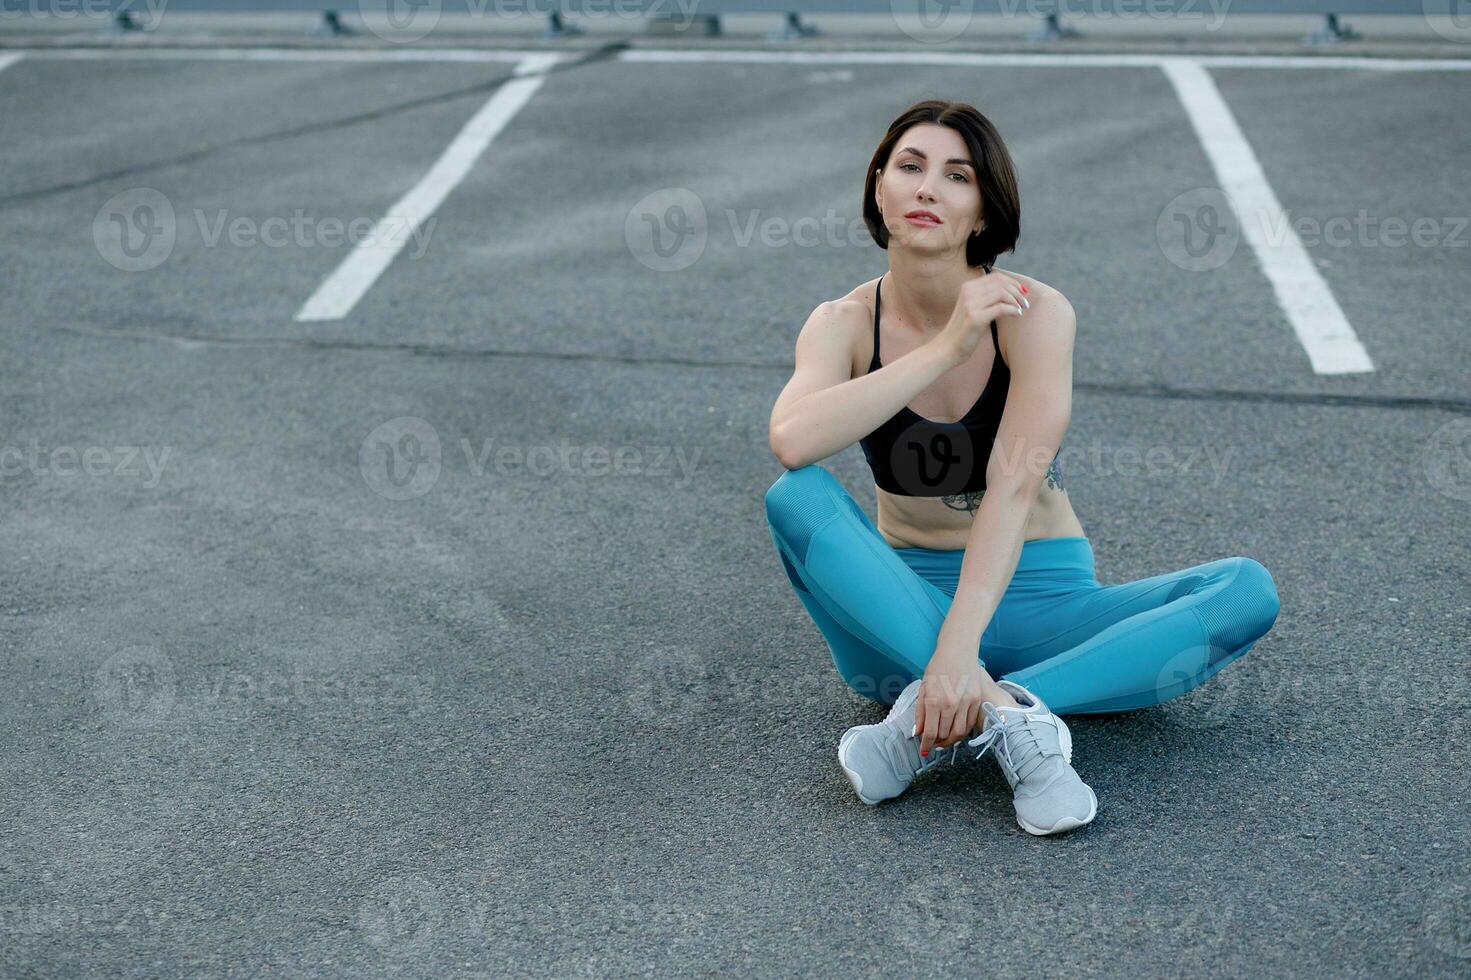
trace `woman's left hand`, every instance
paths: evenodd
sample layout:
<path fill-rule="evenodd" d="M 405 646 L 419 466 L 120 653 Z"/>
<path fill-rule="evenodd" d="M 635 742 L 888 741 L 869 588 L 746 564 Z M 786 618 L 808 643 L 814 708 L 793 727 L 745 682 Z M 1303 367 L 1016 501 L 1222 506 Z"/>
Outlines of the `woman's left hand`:
<path fill-rule="evenodd" d="M 976 644 L 962 645 L 948 643 L 942 635 L 924 673 L 916 706 L 916 733 L 921 736 L 920 753 L 925 756 L 936 747 L 949 747 L 969 735 L 980 713 L 982 701 L 982 673 Z"/>

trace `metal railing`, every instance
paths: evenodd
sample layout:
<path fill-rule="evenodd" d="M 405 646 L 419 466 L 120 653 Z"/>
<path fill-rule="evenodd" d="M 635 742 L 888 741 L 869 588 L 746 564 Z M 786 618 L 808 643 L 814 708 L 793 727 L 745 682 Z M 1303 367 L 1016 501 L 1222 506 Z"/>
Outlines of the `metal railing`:
<path fill-rule="evenodd" d="M 28 12 L 75 14 L 79 6 L 113 13 L 107 32 L 124 33 L 146 28 L 140 17 L 157 9 L 195 13 L 313 13 L 315 24 L 307 33 L 328 37 L 348 36 L 356 32 L 343 21 L 344 14 L 385 18 L 386 23 L 403 22 L 420 15 L 483 16 L 542 14 L 548 19 L 541 38 L 570 37 L 584 32 L 563 19 L 565 14 L 606 13 L 612 5 L 623 15 L 667 20 L 675 7 L 680 18 L 706 35 L 719 35 L 721 15 L 769 13 L 783 18 L 782 25 L 767 36 L 776 40 L 795 40 L 820 34 L 818 29 L 801 21 L 803 14 L 859 14 L 932 16 L 959 7 L 969 14 L 1002 15 L 1033 19 L 1037 26 L 1025 36 L 1032 41 L 1058 41 L 1085 36 L 1069 22 L 1096 15 L 1139 16 L 1144 9 L 1153 18 L 1281 14 L 1322 16 L 1322 27 L 1301 39 L 1308 43 L 1338 43 L 1363 37 L 1339 19 L 1342 15 L 1423 15 L 1426 9 L 1420 0 L 92 0 L 23 0 Z M 20 0 L 0 0 L 0 12 L 20 7 Z"/>

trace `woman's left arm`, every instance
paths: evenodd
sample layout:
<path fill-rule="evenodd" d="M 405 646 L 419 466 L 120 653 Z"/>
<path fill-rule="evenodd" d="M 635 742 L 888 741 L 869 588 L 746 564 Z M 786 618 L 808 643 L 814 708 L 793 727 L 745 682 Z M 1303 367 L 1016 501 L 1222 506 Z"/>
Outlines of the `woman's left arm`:
<path fill-rule="evenodd" d="M 1063 294 L 1053 291 L 1045 301 L 1037 303 L 1020 318 L 1021 330 L 1010 331 L 1008 357 L 1011 376 L 1005 407 L 987 466 L 985 490 L 970 529 L 954 601 L 945 624 L 975 649 L 1013 575 L 1020 555 L 1027 518 L 1070 422 L 1075 313 Z"/>
<path fill-rule="evenodd" d="M 1009 332 L 1007 360 L 1011 375 L 1005 407 L 986 472 L 986 488 L 970 528 L 955 596 L 939 634 L 935 652 L 926 670 L 926 678 L 945 679 L 934 695 L 948 702 L 954 711 L 944 711 L 922 748 L 951 745 L 969 729 L 979 712 L 980 700 L 968 678 L 979 678 L 978 653 L 981 638 L 1002 598 L 1019 561 L 1028 514 L 1070 422 L 1075 314 L 1065 296 L 1053 290 L 1045 301 L 1033 303 L 1021 318 L 1022 329 Z M 955 698 L 968 702 L 962 712 Z"/>

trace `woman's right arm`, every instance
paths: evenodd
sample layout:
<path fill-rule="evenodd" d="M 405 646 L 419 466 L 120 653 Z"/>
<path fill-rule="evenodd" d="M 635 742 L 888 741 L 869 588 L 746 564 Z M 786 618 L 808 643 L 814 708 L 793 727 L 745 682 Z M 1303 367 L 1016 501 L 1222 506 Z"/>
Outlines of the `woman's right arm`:
<path fill-rule="evenodd" d="M 811 314 L 796 340 L 795 371 L 774 405 L 769 426 L 769 446 L 786 469 L 797 469 L 839 452 L 870 434 L 941 376 L 967 359 L 950 336 L 941 335 L 876 371 L 852 378 L 853 349 L 861 333 L 869 328 L 871 314 L 859 300 L 833 301 L 821 303 Z"/>

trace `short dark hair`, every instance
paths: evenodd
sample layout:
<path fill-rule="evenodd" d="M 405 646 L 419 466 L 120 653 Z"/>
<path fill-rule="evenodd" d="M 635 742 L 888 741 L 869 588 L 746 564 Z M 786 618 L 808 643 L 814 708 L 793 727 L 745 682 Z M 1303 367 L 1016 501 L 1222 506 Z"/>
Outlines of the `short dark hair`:
<path fill-rule="evenodd" d="M 966 246 L 967 265 L 983 267 L 989 273 L 1000 254 L 1013 251 L 1020 234 L 1019 213 L 1020 208 L 1019 191 L 1012 159 L 998 131 L 989 119 L 968 103 L 934 99 L 917 102 L 894 119 L 874 155 L 865 178 L 863 213 L 865 222 L 874 241 L 887 250 L 889 236 L 875 200 L 876 171 L 886 166 L 898 140 L 912 125 L 933 123 L 949 127 L 959 132 L 975 162 L 985 228 L 969 237 Z"/>

